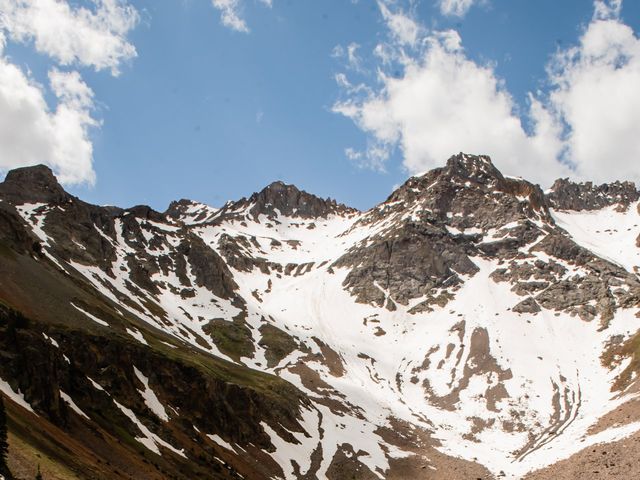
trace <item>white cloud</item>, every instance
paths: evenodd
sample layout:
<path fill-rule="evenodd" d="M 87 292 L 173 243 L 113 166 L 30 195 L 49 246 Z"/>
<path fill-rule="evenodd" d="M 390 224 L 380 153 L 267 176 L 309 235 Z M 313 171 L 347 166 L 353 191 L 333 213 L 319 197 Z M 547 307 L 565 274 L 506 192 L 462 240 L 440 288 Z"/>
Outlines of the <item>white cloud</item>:
<path fill-rule="evenodd" d="M 610 181 L 616 179 L 627 179 L 640 181 L 640 136 L 637 131 L 640 121 L 640 40 L 630 27 L 622 23 L 618 18 L 620 2 L 597 2 L 594 18 L 582 35 L 577 46 L 559 53 L 551 64 L 550 77 L 554 87 L 549 98 L 549 105 L 566 127 L 567 158 L 575 167 L 576 173 L 582 177 L 600 181 Z"/>
<path fill-rule="evenodd" d="M 440 165 L 450 155 L 461 151 L 491 155 L 497 166 L 507 174 L 516 175 L 547 185 L 560 175 L 603 182 L 618 179 L 640 180 L 640 88 L 640 41 L 631 28 L 619 21 L 620 1 L 597 0 L 594 4 L 594 16 L 575 47 L 558 52 L 549 67 L 548 88 L 544 93 L 529 94 L 526 108 L 522 108 L 514 100 L 492 65 L 477 64 L 466 55 L 456 31 L 433 32 L 419 36 L 407 52 L 406 41 L 393 32 L 391 42 L 380 44 L 373 53 L 380 63 L 377 85 L 355 88 L 343 77 L 337 78 L 345 97 L 334 104 L 333 110 L 351 119 L 367 136 L 367 147 L 356 160 L 381 171 L 394 148 L 400 150 L 404 167 L 413 175 Z M 383 8 L 383 19 L 388 16 Z"/>
<path fill-rule="evenodd" d="M 361 160 L 363 156 L 362 152 L 356 150 L 350 147 L 345 149 L 345 155 L 348 159 L 352 161 L 357 162 Z"/>
<path fill-rule="evenodd" d="M 621 12 L 622 4 L 622 0 L 594 0 L 594 20 L 602 20 L 615 19 L 619 18 Z"/>
<path fill-rule="evenodd" d="M 32 42 L 38 52 L 48 55 L 61 65 L 91 66 L 97 70 L 109 69 L 114 75 L 118 75 L 120 64 L 137 56 L 135 47 L 127 41 L 127 34 L 135 27 L 139 20 L 137 10 L 123 0 L 94 0 L 94 9 L 71 5 L 67 1 L 53 0 L 0 0 L 0 29 L 5 31 L 10 40 L 25 43 Z"/>
<path fill-rule="evenodd" d="M 337 45 L 332 49 L 331 57 L 333 58 L 346 60 L 346 67 L 357 72 L 364 73 L 365 71 L 362 64 L 362 60 L 358 53 L 361 46 L 357 42 L 352 42 L 345 48 L 341 45 Z"/>
<path fill-rule="evenodd" d="M 541 173 L 553 172 L 557 177 L 564 169 L 554 160 L 561 148 L 555 139 L 556 128 L 552 119 L 534 98 L 531 102 L 530 112 L 535 124 L 533 135 L 528 134 L 517 117 L 513 100 L 496 76 L 491 67 L 478 65 L 467 58 L 460 46 L 460 39 L 455 31 L 437 33 L 427 38 L 427 47 L 420 57 L 407 62 L 402 78 L 383 76 L 383 88 L 379 91 L 360 99 L 352 97 L 334 105 L 334 110 L 354 120 L 361 129 L 368 133 L 378 147 L 366 153 L 373 153 L 372 162 L 377 165 L 388 157 L 389 149 L 398 146 L 402 149 L 404 166 L 412 173 L 420 173 L 439 165 L 453 153 L 460 151 L 490 154 L 506 173 L 523 175 L 536 180 L 542 180 Z"/>
<path fill-rule="evenodd" d="M 63 183 L 95 182 L 95 175 L 92 165 L 93 148 L 89 136 L 91 128 L 97 126 L 98 122 L 92 118 L 91 113 L 93 106 L 93 92 L 82 80 L 77 72 L 62 72 L 54 69 L 49 72 L 49 80 L 52 91 L 58 100 L 57 108 L 51 112 L 44 98 L 42 87 L 29 78 L 22 70 L 2 56 L 0 60 L 0 169 L 5 170 L 16 167 L 44 163 L 52 167 Z"/>
<path fill-rule="evenodd" d="M 477 0 L 439 0 L 439 4 L 440 10 L 443 15 L 452 16 L 456 16 L 460 17 L 464 16 Z"/>
<path fill-rule="evenodd" d="M 388 0 L 378 0 L 378 5 L 382 15 L 393 37 L 399 44 L 404 45 L 412 46 L 416 44 L 422 29 L 421 27 L 411 16 L 400 9 L 393 11 L 387 5 Z"/>
<path fill-rule="evenodd" d="M 362 69 L 361 59 L 359 57 L 357 52 L 360 47 L 360 45 L 354 42 L 353 42 L 348 45 L 347 50 L 347 60 L 349 65 L 352 69 L 357 71 L 361 71 Z"/>
<path fill-rule="evenodd" d="M 221 21 L 223 25 L 235 31 L 246 33 L 250 31 L 248 26 L 242 15 L 243 4 L 243 0 L 211 0 L 213 7 L 220 11 Z M 259 0 L 259 3 L 268 8 L 272 8 L 273 4 L 272 0 Z"/>
<path fill-rule="evenodd" d="M 240 0 L 212 0 L 212 5 L 221 12 L 221 20 L 224 25 L 236 31 L 247 33 L 250 31 L 240 13 L 241 4 Z"/>
<path fill-rule="evenodd" d="M 386 163 L 390 155 L 390 151 L 386 145 L 382 143 L 370 142 L 365 151 L 360 151 L 350 147 L 345 149 L 344 153 L 348 160 L 358 167 L 360 168 L 374 170 L 382 173 L 386 172 Z"/>
<path fill-rule="evenodd" d="M 94 108 L 94 93 L 84 81 L 78 71 L 62 71 L 59 66 L 89 67 L 98 71 L 107 70 L 118 76 L 122 64 L 136 56 L 135 48 L 126 37 L 139 21 L 138 11 L 124 0 L 94 0 L 86 6 L 64 0 L 0 0 L 0 170 L 41 163 L 50 165 L 63 183 L 94 183 L 92 131 L 101 125 L 92 115 Z M 48 104 L 46 98 L 47 87 L 35 81 L 28 69 L 17 66 L 4 54 L 5 40 L 30 45 L 38 52 L 49 57 L 48 86 L 52 99 Z"/>

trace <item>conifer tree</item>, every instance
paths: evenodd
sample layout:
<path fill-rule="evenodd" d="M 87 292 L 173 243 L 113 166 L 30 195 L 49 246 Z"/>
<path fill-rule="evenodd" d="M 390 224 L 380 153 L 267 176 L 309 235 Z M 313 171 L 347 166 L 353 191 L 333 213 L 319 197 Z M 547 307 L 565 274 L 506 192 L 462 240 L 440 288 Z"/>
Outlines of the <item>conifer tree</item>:
<path fill-rule="evenodd" d="M 7 426 L 6 421 L 6 414 L 2 395 L 0 395 L 0 472 L 6 472 L 7 470 L 6 463 L 8 452 Z"/>
<path fill-rule="evenodd" d="M 0 475 L 6 480 L 11 480 L 13 478 L 7 464 L 8 450 L 8 441 L 7 428 L 6 413 L 3 396 L 0 392 Z"/>

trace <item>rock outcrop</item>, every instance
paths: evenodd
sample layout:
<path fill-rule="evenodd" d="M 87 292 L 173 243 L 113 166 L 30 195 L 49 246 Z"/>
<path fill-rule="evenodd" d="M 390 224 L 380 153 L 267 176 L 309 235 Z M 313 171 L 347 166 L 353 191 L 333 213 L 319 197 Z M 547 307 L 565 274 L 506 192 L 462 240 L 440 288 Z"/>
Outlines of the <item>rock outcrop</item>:
<path fill-rule="evenodd" d="M 618 181 L 607 184 L 595 185 L 591 182 L 577 183 L 566 179 L 557 179 L 546 196 L 550 205 L 559 210 L 572 210 L 576 211 L 589 210 L 587 211 L 596 210 L 609 206 L 616 205 L 621 209 L 627 209 L 631 203 L 635 202 L 640 199 L 640 193 L 633 182 L 622 182 Z"/>

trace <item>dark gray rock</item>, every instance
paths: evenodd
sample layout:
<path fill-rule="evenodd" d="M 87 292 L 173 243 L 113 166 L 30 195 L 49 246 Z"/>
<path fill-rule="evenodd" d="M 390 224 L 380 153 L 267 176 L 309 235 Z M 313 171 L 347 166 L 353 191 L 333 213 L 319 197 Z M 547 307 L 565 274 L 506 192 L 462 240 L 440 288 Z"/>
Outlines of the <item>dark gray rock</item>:
<path fill-rule="evenodd" d="M 286 184 L 281 181 L 276 181 L 250 197 L 228 205 L 223 210 L 235 211 L 244 208 L 251 207 L 250 212 L 254 219 L 263 214 L 270 218 L 274 218 L 277 211 L 286 216 L 304 218 L 313 218 L 326 217 L 331 214 L 345 214 L 357 212 L 356 210 L 337 203 L 334 199 L 323 199 L 299 189 L 295 186 Z"/>
<path fill-rule="evenodd" d="M 450 157 L 445 167 L 433 170 L 420 177 L 412 177 L 381 205 L 371 210 L 357 226 L 374 225 L 381 222 L 390 223 L 388 227 L 362 245 L 356 246 L 332 266 L 351 268 L 344 284 L 357 298 L 359 302 L 384 305 L 386 291 L 395 302 L 406 305 L 410 299 L 427 296 L 427 304 L 414 308 L 413 312 L 429 310 L 431 304 L 444 305 L 462 282 L 460 275 L 472 276 L 479 270 L 469 256 L 483 256 L 489 258 L 514 258 L 521 254 L 518 248 L 531 243 L 544 233 L 534 222 L 541 221 L 553 225 L 544 196 L 540 188 L 523 180 L 506 178 L 497 170 L 488 157 L 460 154 Z M 494 240 L 483 242 L 484 236 L 491 230 L 498 230 Z M 443 289 L 450 291 L 443 295 Z"/>
<path fill-rule="evenodd" d="M 51 169 L 44 165 L 38 165 L 36 166 L 24 167 L 15 169 L 8 172 L 3 183 L 0 184 L 0 196 L 9 199 L 13 204 L 18 205 L 25 203 L 63 203 L 71 197 L 62 187 L 58 182 Z"/>
<path fill-rule="evenodd" d="M 626 210 L 630 204 L 640 199 L 640 193 L 633 182 L 621 182 L 617 181 L 609 184 L 594 185 L 592 182 L 576 183 L 566 179 L 557 179 L 546 196 L 549 203 L 553 208 L 561 210 L 573 210 L 577 211 L 586 210 L 597 210 L 609 206 L 618 205 L 620 209 Z"/>
<path fill-rule="evenodd" d="M 529 297 L 517 304 L 512 310 L 517 313 L 531 313 L 535 314 L 541 311 L 540 307 L 534 298 Z"/>

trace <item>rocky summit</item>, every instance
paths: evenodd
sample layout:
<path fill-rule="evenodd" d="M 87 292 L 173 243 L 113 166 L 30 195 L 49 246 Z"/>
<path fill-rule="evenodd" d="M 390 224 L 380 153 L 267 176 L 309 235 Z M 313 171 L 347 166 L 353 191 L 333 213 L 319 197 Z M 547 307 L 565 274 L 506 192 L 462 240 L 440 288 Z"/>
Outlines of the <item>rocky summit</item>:
<path fill-rule="evenodd" d="M 4 478 L 33 478 L 38 466 L 44 479 L 484 479 L 566 479 L 637 478 L 640 474 L 640 194 L 632 183 L 578 184 L 561 178 L 546 192 L 525 180 L 503 176 L 488 157 L 463 154 L 452 156 L 444 166 L 410 179 L 382 203 L 364 213 L 278 181 L 247 198 L 216 208 L 185 199 L 174 202 L 162 213 L 145 206 L 126 208 L 93 206 L 65 192 L 47 166 L 26 167 L 9 172 L 0 187 L 0 390 L 6 412 L 9 448 Z"/>

